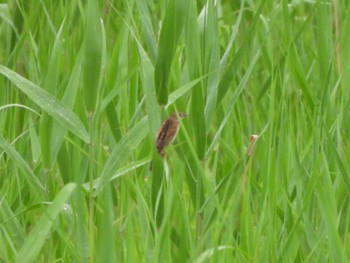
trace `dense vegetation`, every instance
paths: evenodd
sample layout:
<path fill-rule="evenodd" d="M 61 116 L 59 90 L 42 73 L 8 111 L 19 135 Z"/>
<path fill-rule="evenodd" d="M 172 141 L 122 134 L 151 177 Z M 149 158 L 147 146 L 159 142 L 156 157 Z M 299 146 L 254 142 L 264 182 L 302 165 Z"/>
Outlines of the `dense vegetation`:
<path fill-rule="evenodd" d="M 303 1 L 271 0 L 247 1 L 181 0 L 13 0 L 0 2 L 0 262 L 292 262 L 346 262 L 349 256 L 350 132 L 349 112 L 350 98 L 350 3 L 346 0 Z M 167 155 L 163 160 L 158 156 L 155 146 L 155 135 L 162 121 L 174 111 L 187 112 L 189 117 L 181 121 L 181 128 L 175 142 L 166 149 Z"/>

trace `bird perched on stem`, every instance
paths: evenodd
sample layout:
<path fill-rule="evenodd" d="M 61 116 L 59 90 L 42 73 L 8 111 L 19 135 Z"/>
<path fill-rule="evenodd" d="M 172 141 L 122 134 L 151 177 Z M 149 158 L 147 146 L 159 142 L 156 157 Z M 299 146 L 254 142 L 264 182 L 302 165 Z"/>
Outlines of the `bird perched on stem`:
<path fill-rule="evenodd" d="M 180 126 L 180 124 L 179 120 L 188 116 L 187 114 L 179 112 L 179 113 L 176 112 L 172 113 L 168 119 L 163 122 L 159 130 L 156 135 L 156 145 L 158 152 L 162 158 L 163 157 L 165 156 L 165 148 L 167 145 L 172 143 L 176 137 L 178 131 Z"/>

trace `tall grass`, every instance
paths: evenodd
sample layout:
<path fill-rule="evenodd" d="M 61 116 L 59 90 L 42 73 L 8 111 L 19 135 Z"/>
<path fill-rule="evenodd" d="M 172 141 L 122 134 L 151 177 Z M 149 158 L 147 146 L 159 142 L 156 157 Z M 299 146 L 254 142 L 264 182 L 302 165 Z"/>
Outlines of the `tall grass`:
<path fill-rule="evenodd" d="M 350 126 L 348 121 L 349 107 L 350 5 L 346 0 L 320 1 L 218 1 L 72 0 L 14 0 L 0 3 L 0 262 L 321 262 L 347 262 L 349 258 Z M 168 146 L 166 158 L 160 159 L 155 147 L 155 134 L 163 120 L 173 111 L 187 112 L 190 116 L 181 122 L 181 129 L 173 145 Z M 250 141 L 253 134 L 258 135 L 256 142 Z"/>

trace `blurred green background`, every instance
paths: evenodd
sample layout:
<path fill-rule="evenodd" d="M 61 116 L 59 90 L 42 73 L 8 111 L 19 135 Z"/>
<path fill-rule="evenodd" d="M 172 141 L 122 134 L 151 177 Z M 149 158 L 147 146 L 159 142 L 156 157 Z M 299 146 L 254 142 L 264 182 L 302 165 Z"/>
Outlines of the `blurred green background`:
<path fill-rule="evenodd" d="M 350 131 L 349 115 L 350 95 L 350 3 L 346 0 L 287 1 L 265 0 L 252 1 L 178 0 L 14 0 L 0 2 L 0 262 L 290 262 L 347 262 L 349 257 Z M 190 116 L 182 121 L 180 131 L 173 145 L 167 146 L 165 159 L 159 158 L 155 145 L 155 135 L 162 122 L 174 111 L 185 112 Z M 258 135 L 257 140 L 251 142 L 251 135 Z"/>

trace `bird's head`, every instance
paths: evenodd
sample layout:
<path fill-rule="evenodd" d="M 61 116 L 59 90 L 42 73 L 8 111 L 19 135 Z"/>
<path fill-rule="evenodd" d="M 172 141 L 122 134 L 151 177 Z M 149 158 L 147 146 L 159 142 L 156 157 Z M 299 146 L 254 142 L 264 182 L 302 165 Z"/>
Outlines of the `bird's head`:
<path fill-rule="evenodd" d="M 180 119 L 188 117 L 189 116 L 185 113 L 179 112 L 173 112 L 171 115 L 171 117 L 178 119 Z"/>

